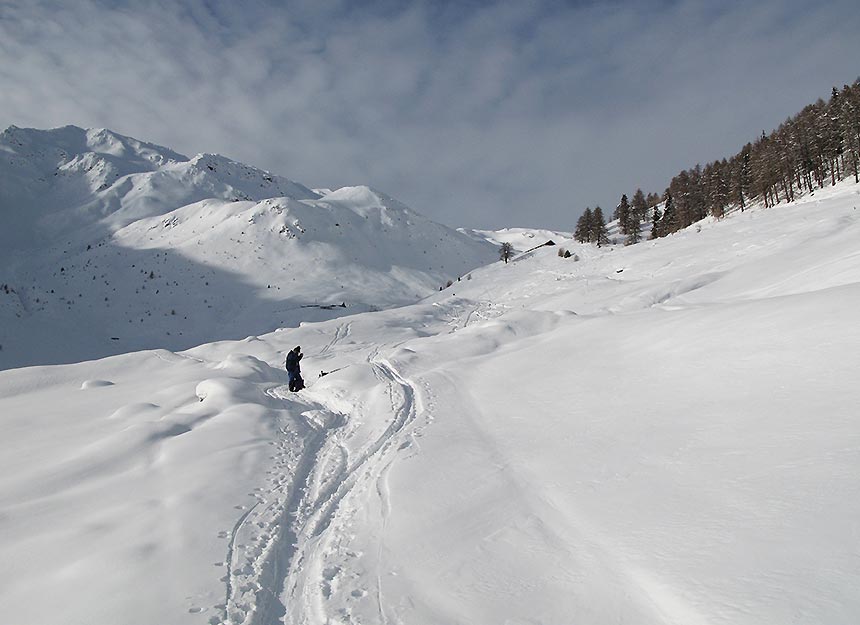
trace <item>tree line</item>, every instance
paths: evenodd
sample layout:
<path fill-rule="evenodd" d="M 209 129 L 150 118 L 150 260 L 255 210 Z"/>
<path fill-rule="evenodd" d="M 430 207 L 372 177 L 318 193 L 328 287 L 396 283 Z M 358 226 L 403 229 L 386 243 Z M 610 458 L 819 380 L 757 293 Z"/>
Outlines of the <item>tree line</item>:
<path fill-rule="evenodd" d="M 846 85 L 840 90 L 834 87 L 828 102 L 820 99 L 784 122 L 768 135 L 764 133 L 755 141 L 748 143 L 734 156 L 682 171 L 673 178 L 661 197 L 638 190 L 630 203 L 624 194 L 613 215 L 628 245 L 640 239 L 641 223 L 651 217 L 650 237 L 656 238 L 668 235 L 708 216 L 720 218 L 733 208 L 744 210 L 751 201 L 762 201 L 765 207 L 771 207 L 785 200 L 791 202 L 800 194 L 833 185 L 844 178 L 853 177 L 855 182 L 860 182 L 860 77 L 851 85 Z M 608 243 L 608 236 L 600 234 L 607 228 L 595 222 L 604 220 L 599 208 L 587 209 L 578 221 L 574 236 L 580 242 Z M 657 206 L 661 201 L 663 205 L 662 212 Z"/>

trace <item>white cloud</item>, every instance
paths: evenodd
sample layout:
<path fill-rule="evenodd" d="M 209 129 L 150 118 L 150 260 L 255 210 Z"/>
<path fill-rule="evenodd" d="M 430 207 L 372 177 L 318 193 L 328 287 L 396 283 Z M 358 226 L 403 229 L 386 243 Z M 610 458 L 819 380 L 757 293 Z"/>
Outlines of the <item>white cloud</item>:
<path fill-rule="evenodd" d="M 430 216 L 453 225 L 490 226 L 525 224 L 569 228 L 584 205 L 611 207 L 622 192 L 661 190 L 678 169 L 733 153 L 763 129 L 768 130 L 812 100 L 856 77 L 860 47 L 850 19 L 854 9 L 846 0 L 815 5 L 787 2 L 723 3 L 718 11 L 708 2 L 611 2 L 562 7 L 552 2 L 496 2 L 462 8 L 462 3 L 415 2 L 403 9 L 399 3 L 299 2 L 186 2 L 107 3 L 90 0 L 67 3 L 52 0 L 0 5 L 0 124 L 45 127 L 68 124 L 107 127 L 189 153 L 215 151 L 287 175 L 309 185 L 372 184 L 395 195 Z"/>

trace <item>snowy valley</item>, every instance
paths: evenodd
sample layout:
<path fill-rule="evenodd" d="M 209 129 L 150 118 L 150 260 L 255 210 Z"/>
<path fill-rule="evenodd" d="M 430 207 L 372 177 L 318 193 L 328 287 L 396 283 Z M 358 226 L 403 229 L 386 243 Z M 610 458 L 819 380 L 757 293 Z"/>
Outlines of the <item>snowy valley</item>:
<path fill-rule="evenodd" d="M 848 181 L 771 209 L 758 206 L 638 245 L 595 247 L 560 238 L 563 233 L 517 229 L 460 233 L 432 223 L 381 193 L 362 186 L 321 193 L 213 155 L 190 158 L 106 132 L 64 128 L 53 138 L 16 129 L 3 135 L 0 186 L 24 207 L 3 239 L 3 265 L 18 297 L 0 292 L 0 320 L 4 329 L 0 379 L 0 603 L 8 621 L 21 625 L 140 624 L 230 625 L 404 623 L 713 625 L 783 623 L 847 625 L 860 621 L 860 430 L 857 418 L 860 329 L 860 186 Z M 307 389 L 288 393 L 283 356 L 299 344 Z M 529 250 L 550 235 L 556 243 L 495 263 L 497 241 Z"/>

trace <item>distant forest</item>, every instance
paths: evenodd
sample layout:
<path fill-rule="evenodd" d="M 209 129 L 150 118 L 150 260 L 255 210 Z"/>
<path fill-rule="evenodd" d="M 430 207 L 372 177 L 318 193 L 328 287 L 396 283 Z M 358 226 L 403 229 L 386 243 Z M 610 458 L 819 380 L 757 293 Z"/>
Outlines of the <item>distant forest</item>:
<path fill-rule="evenodd" d="M 613 215 L 619 222 L 620 231 L 627 236 L 626 244 L 638 242 L 641 222 L 651 217 L 651 239 L 666 236 L 710 215 L 720 219 L 730 209 L 743 209 L 752 201 L 762 201 L 767 208 L 784 201 L 793 201 L 797 195 L 830 185 L 850 176 L 860 183 L 860 79 L 840 90 L 834 87 L 828 102 L 820 99 L 784 122 L 768 135 L 764 133 L 755 141 L 747 144 L 734 156 L 682 171 L 673 178 L 661 197 L 650 193 L 646 198 L 640 189 L 634 194 L 632 204 L 624 194 Z M 577 224 L 575 238 L 582 242 L 604 243 L 606 229 L 594 218 L 599 209 L 587 209 Z M 663 201 L 662 211 L 656 206 Z"/>

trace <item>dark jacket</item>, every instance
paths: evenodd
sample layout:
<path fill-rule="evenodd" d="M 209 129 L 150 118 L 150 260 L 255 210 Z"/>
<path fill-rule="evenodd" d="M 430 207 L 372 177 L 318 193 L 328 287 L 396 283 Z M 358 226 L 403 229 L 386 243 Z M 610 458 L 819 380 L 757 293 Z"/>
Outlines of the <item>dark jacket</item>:
<path fill-rule="evenodd" d="M 288 372 L 298 372 L 300 367 L 299 362 L 304 355 L 292 349 L 286 356 L 286 360 L 285 367 Z"/>

